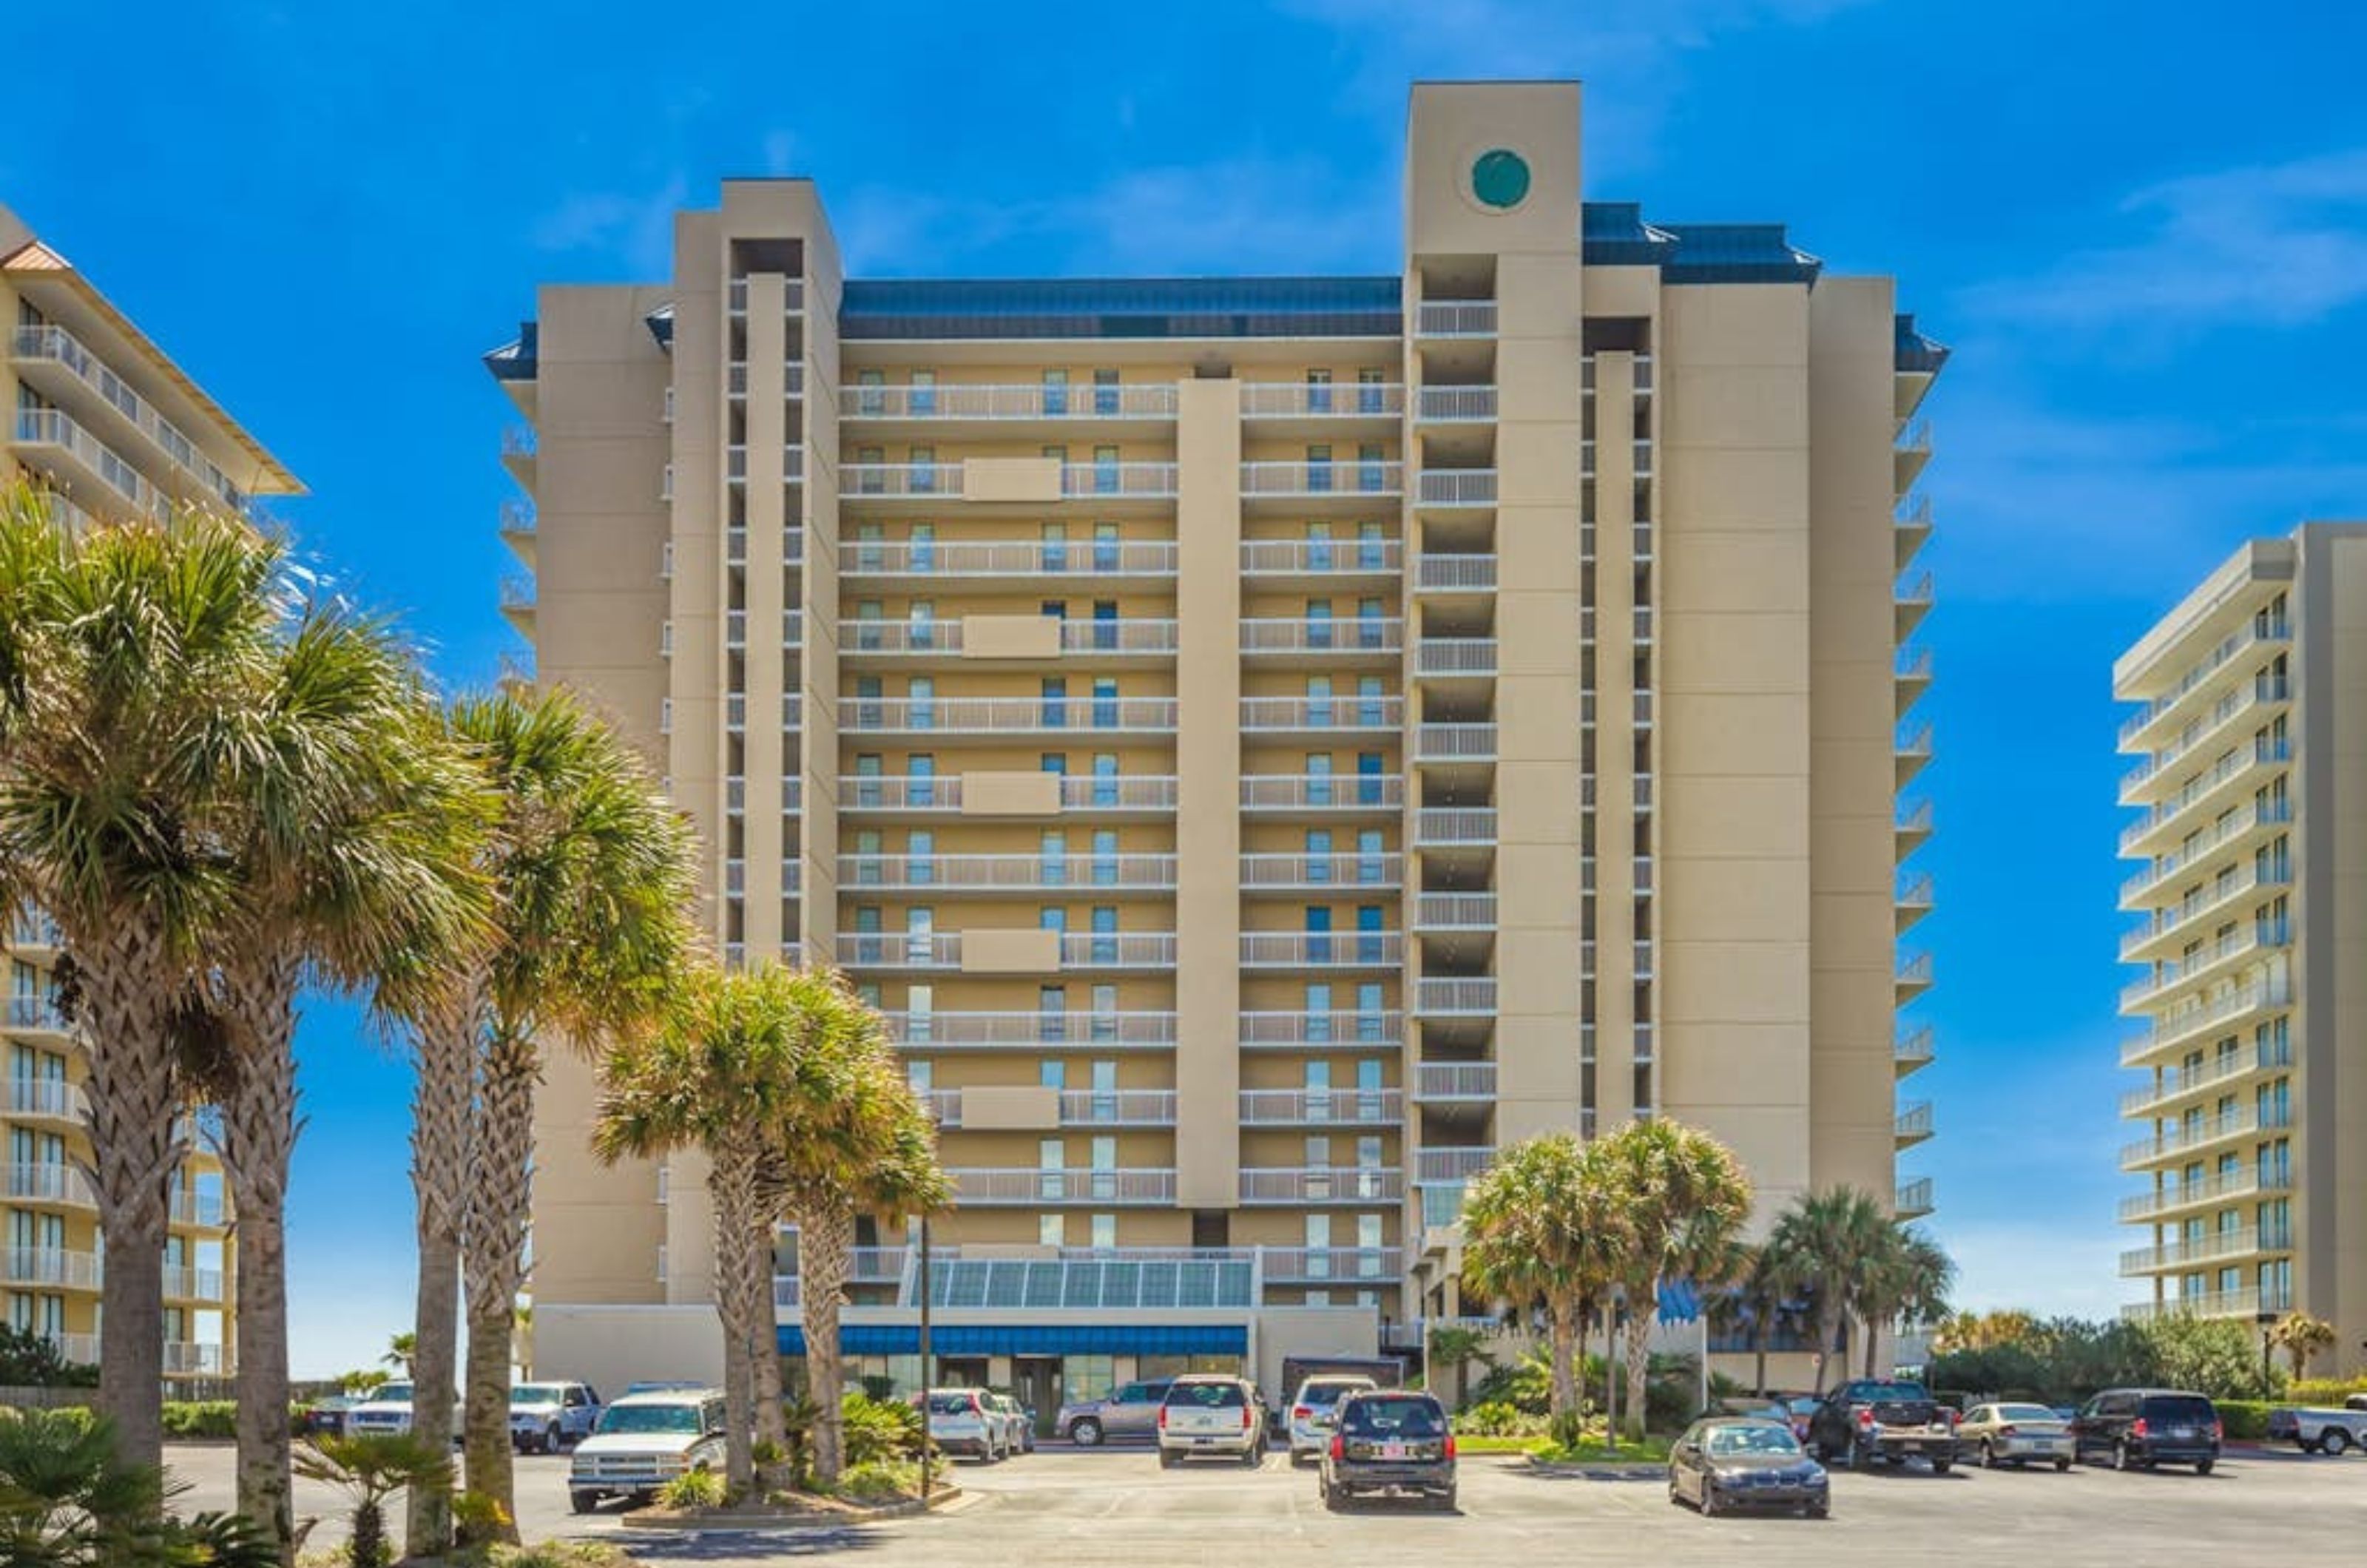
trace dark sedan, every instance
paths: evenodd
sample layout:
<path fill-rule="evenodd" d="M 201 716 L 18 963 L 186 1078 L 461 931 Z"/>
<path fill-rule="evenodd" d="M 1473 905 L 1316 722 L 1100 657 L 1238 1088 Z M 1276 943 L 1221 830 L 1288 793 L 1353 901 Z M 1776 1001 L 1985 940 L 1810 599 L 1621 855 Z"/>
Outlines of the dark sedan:
<path fill-rule="evenodd" d="M 1822 1519 L 1829 1513 L 1829 1481 L 1824 1468 L 1807 1456 L 1787 1424 L 1774 1420 L 1723 1417 L 1700 1420 L 1685 1432 L 1670 1452 L 1669 1489 L 1671 1504 L 1693 1503 L 1705 1517 L 1739 1509 L 1783 1508 Z"/>
<path fill-rule="evenodd" d="M 1336 1405 L 1329 1443 L 1321 1461 L 1318 1492 L 1326 1507 L 1338 1509 L 1358 1496 L 1389 1493 L 1420 1496 L 1431 1506 L 1451 1512 L 1456 1504 L 1455 1445 L 1444 1410 L 1435 1397 L 1416 1391 L 1374 1390 L 1350 1393 Z"/>

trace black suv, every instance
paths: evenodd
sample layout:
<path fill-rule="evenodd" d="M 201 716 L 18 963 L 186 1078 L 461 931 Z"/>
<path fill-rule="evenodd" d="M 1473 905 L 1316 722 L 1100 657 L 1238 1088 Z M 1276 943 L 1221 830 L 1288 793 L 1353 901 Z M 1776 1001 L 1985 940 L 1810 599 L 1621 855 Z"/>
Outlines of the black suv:
<path fill-rule="evenodd" d="M 2210 1474 L 2219 1456 L 2225 1430 L 2212 1401 L 2200 1393 L 2165 1390 L 2115 1389 L 2100 1392 L 2082 1405 L 2071 1424 L 2076 1457 L 2082 1462 L 2107 1458 L 2115 1470 L 2155 1469 L 2159 1463 L 2192 1464 L 2198 1474 Z"/>
<path fill-rule="evenodd" d="M 1430 1506 L 1452 1512 L 1456 1505 L 1455 1445 L 1444 1407 L 1433 1396 L 1418 1391 L 1372 1390 L 1348 1393 L 1335 1407 L 1329 1445 L 1321 1458 L 1319 1494 L 1326 1507 L 1338 1510 L 1356 1496 L 1392 1492 L 1421 1497 Z"/>

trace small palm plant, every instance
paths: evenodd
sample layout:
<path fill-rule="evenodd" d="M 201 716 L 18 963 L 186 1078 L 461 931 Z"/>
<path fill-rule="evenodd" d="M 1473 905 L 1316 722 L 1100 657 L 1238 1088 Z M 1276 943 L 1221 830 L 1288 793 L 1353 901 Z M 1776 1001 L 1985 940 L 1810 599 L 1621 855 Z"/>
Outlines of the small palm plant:
<path fill-rule="evenodd" d="M 294 1453 L 294 1469 L 299 1477 L 339 1488 L 353 1505 L 347 1557 L 354 1568 L 380 1568 L 388 1560 L 384 1515 L 385 1503 L 397 1493 L 416 1485 L 448 1487 L 452 1478 L 452 1460 L 440 1447 L 413 1435 L 368 1434 L 315 1438 Z"/>
<path fill-rule="evenodd" d="M 80 1410 L 0 1411 L 0 1563 L 41 1568 L 174 1568 L 201 1562 L 222 1568 L 276 1568 L 282 1559 L 272 1538 L 243 1517 L 202 1514 L 186 1522 L 161 1515 L 171 1494 L 159 1471 L 122 1460 L 111 1424 L 91 1420 Z"/>

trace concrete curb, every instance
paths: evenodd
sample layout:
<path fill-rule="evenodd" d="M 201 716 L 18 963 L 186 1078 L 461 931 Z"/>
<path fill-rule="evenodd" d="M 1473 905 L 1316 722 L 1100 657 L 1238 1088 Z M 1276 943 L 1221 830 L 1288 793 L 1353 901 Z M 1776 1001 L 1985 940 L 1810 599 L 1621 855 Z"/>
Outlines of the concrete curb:
<path fill-rule="evenodd" d="M 765 1514 L 742 1512 L 707 1516 L 656 1517 L 656 1510 L 637 1510 L 620 1517 L 623 1529 L 654 1532 L 725 1534 L 828 1529 L 908 1517 L 918 1517 L 925 1511 L 915 1499 L 868 1507 L 851 1506 L 826 1514 L 798 1512 Z M 956 1487 L 941 1489 L 928 1513 L 943 1514 L 975 1498 Z"/>
<path fill-rule="evenodd" d="M 1536 1472 L 1557 1477 L 1595 1481 L 1629 1481 L 1659 1479 L 1666 1474 L 1666 1461 L 1554 1461 L 1531 1454 L 1525 1456 L 1526 1467 Z"/>

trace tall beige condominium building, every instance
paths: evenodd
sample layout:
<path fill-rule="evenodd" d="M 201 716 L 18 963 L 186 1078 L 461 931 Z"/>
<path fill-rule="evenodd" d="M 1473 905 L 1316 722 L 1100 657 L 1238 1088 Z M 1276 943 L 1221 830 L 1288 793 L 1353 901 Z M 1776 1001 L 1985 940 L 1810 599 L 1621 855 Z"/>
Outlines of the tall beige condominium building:
<path fill-rule="evenodd" d="M 0 431 L 0 479 L 28 474 L 52 491 L 57 507 L 71 521 L 150 512 L 185 500 L 245 511 L 254 496 L 297 492 L 297 481 L 64 258 L 0 207 L 0 310 L 10 328 L 0 388 L 8 412 Z M 17 911 L 5 932 L 8 990 L 1 1029 L 7 1055 L 0 1133 L 7 1140 L 6 1191 L 0 1191 L 0 1294 L 9 1324 L 49 1336 L 74 1361 L 95 1362 L 103 1247 L 85 1177 L 82 1054 L 55 998 L 59 934 L 38 912 Z M 175 1179 L 166 1259 L 166 1373 L 212 1377 L 231 1371 L 232 1335 L 221 1173 L 210 1156 L 197 1154 Z"/>
<path fill-rule="evenodd" d="M 1515 1139 L 1665 1114 L 1711 1127 L 1742 1152 L 1767 1206 L 1841 1181 L 1893 1198 L 1895 1152 L 1929 1133 L 1928 1110 L 1893 1098 L 1926 1048 L 1896 1017 L 1929 976 L 1897 944 L 1928 899 L 1897 868 L 1929 828 L 1898 796 L 1929 751 L 1900 722 L 1929 674 L 1905 645 L 1930 595 L 1899 581 L 1929 529 L 1905 498 L 1929 450 L 1907 423 L 1945 355 L 1896 312 L 1891 279 L 1830 277 L 1772 225 L 1657 225 L 1633 206 L 1580 203 L 1580 89 L 1566 84 L 1418 85 L 1410 105 L 1401 271 L 1376 276 L 905 281 L 849 280 L 810 182 L 727 182 L 720 208 L 678 216 L 673 278 L 641 287 L 543 288 L 537 320 L 488 363 L 536 428 L 510 443 L 511 468 L 534 495 L 506 529 L 534 575 L 504 594 L 547 680 L 595 693 L 662 764 L 708 844 L 708 919 L 727 955 L 835 962 L 878 1003 L 939 1114 L 960 1209 L 936 1229 L 936 1348 L 961 1371 L 1016 1380 L 1036 1402 L 1191 1362 L 1347 1348 L 1458 1310 L 1446 1260 L 1463 1185 Z M 590 1070 L 558 1064 L 538 1125 L 535 1296 L 544 1360 L 651 1366 L 665 1309 L 710 1299 L 709 1215 L 693 1171 L 598 1167 L 585 1152 Z M 900 1235 L 866 1236 L 849 1345 L 887 1372 L 912 1348 L 917 1272 Z"/>
<path fill-rule="evenodd" d="M 2122 1063 L 2145 1074 L 2121 1107 L 2146 1135 L 2123 1148 L 2122 1164 L 2146 1184 L 2121 1206 L 2123 1220 L 2146 1228 L 2147 1246 L 2124 1254 L 2122 1272 L 2150 1286 L 2132 1315 L 2174 1311 L 2262 1321 L 2302 1308 L 2338 1326 L 2341 1368 L 2358 1371 L 2367 1330 L 2367 974 L 2356 958 L 2367 935 L 2367 525 L 2310 523 L 2287 538 L 2255 541 L 2228 559 L 2117 662 L 2115 694 L 2140 706 L 2121 728 L 2121 749 L 2142 758 L 2122 781 L 2121 802 L 2140 811 L 2122 835 L 2122 852 L 2143 865 L 2122 887 L 2122 907 L 2140 917 L 2123 941 L 2121 956 L 2144 971 L 2123 993 L 2123 1010 L 2146 1026 L 2123 1047 Z"/>

